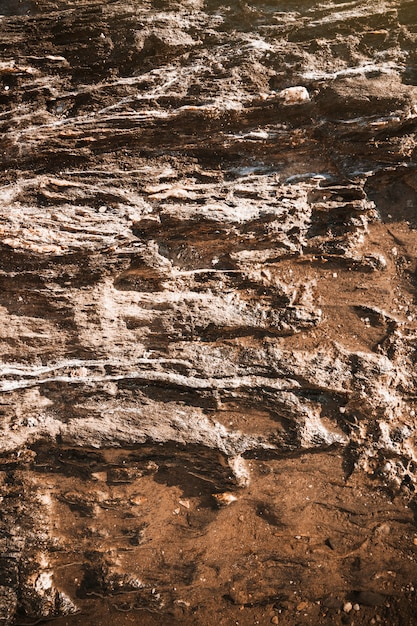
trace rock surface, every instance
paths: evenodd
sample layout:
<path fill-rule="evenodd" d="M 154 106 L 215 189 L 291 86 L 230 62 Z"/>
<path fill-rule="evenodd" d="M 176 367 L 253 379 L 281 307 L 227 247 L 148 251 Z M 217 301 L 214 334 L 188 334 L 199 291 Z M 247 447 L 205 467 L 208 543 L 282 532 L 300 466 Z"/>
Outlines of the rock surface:
<path fill-rule="evenodd" d="M 415 486 L 417 482 L 416 414 L 417 86 L 417 13 L 414 0 L 223 2 L 208 0 L 125 2 L 0 0 L 0 115 L 2 184 L 0 188 L 1 428 L 0 625 L 27 624 L 52 619 L 67 626 L 257 624 L 414 624 L 417 545 Z"/>

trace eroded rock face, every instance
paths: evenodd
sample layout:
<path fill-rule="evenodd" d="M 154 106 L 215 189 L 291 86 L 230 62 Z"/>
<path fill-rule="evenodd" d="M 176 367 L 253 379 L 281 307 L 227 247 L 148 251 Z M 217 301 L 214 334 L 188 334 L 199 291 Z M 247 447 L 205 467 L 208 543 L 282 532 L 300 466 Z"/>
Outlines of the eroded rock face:
<path fill-rule="evenodd" d="M 284 619 L 286 624 L 414 624 L 417 533 L 413 517 L 416 476 L 416 236 L 417 14 L 414 1 L 296 2 L 152 2 L 140 3 L 0 2 L 0 112 L 2 184 L 0 189 L 1 449 L 0 624 L 55 618 L 61 624 L 254 624 Z"/>

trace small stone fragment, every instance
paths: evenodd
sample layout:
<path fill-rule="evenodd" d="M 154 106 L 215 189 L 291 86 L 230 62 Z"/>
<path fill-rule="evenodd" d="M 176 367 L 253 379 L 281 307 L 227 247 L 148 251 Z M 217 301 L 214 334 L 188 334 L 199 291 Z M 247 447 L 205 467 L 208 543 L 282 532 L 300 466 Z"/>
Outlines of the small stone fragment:
<path fill-rule="evenodd" d="M 217 494 L 213 494 L 213 497 L 216 501 L 218 506 L 227 506 L 234 502 L 238 499 L 235 495 L 229 492 L 222 492 L 224 493 Z"/>
<path fill-rule="evenodd" d="M 330 596 L 326 596 L 322 601 L 322 605 L 327 608 L 332 609 L 340 609 L 342 605 L 342 603 L 340 599 Z"/>
<path fill-rule="evenodd" d="M 132 494 L 132 495 L 129 499 L 130 504 L 133 506 L 139 506 L 146 502 L 146 498 L 143 496 L 139 494 Z"/>
<path fill-rule="evenodd" d="M 297 105 L 302 104 L 309 101 L 310 97 L 308 92 L 306 88 L 302 86 L 295 86 L 282 90 L 278 95 L 280 99 L 282 99 L 284 105 Z"/>
<path fill-rule="evenodd" d="M 334 540 L 331 538 L 327 538 L 325 542 L 324 542 L 331 550 L 335 550 Z"/>
<path fill-rule="evenodd" d="M 271 623 L 277 625 L 279 622 L 278 616 L 274 615 L 271 619 Z"/>
<path fill-rule="evenodd" d="M 106 482 L 107 478 L 107 472 L 103 471 L 104 472 L 95 472 L 91 473 L 91 478 L 96 481 Z"/>
<path fill-rule="evenodd" d="M 353 607 L 351 602 L 346 602 L 343 607 L 343 611 L 346 613 L 350 613 Z"/>
<path fill-rule="evenodd" d="M 110 468 L 107 472 L 107 482 L 114 485 L 119 484 L 128 484 L 132 483 L 136 480 L 142 476 L 141 470 L 135 467 L 118 467 L 114 468 Z"/>

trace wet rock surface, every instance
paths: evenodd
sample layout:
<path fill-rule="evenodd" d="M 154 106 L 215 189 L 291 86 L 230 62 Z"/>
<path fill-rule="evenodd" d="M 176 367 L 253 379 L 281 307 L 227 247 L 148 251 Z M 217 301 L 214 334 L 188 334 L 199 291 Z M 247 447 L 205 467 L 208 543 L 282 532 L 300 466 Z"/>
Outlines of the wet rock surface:
<path fill-rule="evenodd" d="M 34 624 L 52 619 L 64 625 L 257 624 L 414 624 L 417 545 L 416 510 L 416 235 L 417 15 L 414 0 L 331 2 L 137 2 L 30 2 L 0 1 L 0 115 L 2 184 L 0 188 L 1 426 L 0 625 Z"/>

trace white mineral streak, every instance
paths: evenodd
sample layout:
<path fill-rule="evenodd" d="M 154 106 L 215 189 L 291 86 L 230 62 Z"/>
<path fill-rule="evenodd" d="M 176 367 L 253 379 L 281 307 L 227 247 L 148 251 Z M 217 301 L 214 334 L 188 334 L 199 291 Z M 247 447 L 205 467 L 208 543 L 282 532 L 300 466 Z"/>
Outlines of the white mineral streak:
<path fill-rule="evenodd" d="M 379 63 L 369 62 L 358 66 L 346 67 L 336 71 L 330 72 L 322 72 L 314 70 L 311 70 L 303 72 L 302 77 L 306 80 L 312 80 L 316 81 L 321 80 L 333 80 L 339 78 L 364 75 L 374 72 L 381 74 L 390 74 L 397 75 L 399 71 L 404 68 L 396 62 L 380 62 Z"/>
<path fill-rule="evenodd" d="M 131 371 L 127 374 L 86 376 L 76 374 L 65 376 L 54 376 L 42 378 L 41 380 L 32 379 L 19 381 L 6 381 L 0 382 L 0 390 L 6 392 L 29 387 L 47 384 L 54 382 L 63 382 L 71 384 L 91 384 L 99 382 L 114 381 L 118 381 L 127 379 L 159 382 L 181 386 L 189 387 L 192 389 L 237 389 L 243 387 L 261 386 L 265 388 L 275 389 L 279 390 L 299 386 L 295 381 L 272 381 L 259 377 L 251 377 L 251 376 L 235 378 L 205 379 L 191 377 L 154 371 Z"/>
<path fill-rule="evenodd" d="M 325 6 L 329 14 L 319 19 L 314 20 L 311 22 L 311 26 L 325 25 L 339 22 L 343 22 L 350 19 L 368 18 L 375 15 L 384 15 L 390 8 L 390 4 L 384 2 L 372 3 L 372 6 L 367 5 L 363 7 L 359 6 L 357 2 L 350 2 L 339 4 L 329 3 Z M 334 10 L 336 9 L 346 9 L 344 10 Z"/>

